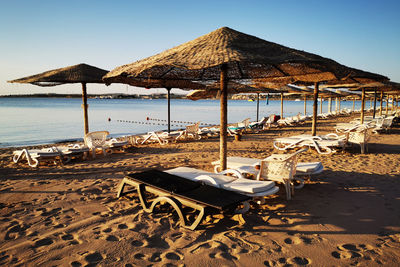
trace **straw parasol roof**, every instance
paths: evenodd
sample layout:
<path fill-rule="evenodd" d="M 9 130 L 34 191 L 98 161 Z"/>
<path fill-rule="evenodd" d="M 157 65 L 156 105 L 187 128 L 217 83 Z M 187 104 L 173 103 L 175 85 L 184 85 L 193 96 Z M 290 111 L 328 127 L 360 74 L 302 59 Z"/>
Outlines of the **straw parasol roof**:
<path fill-rule="evenodd" d="M 211 80 L 219 81 L 220 75 L 220 66 L 226 64 L 228 68 L 228 76 L 230 80 L 257 79 L 264 81 L 278 82 L 285 84 L 298 81 L 309 82 L 317 82 L 350 77 L 357 73 L 360 76 L 367 76 L 372 74 L 348 68 L 330 59 L 306 52 L 290 48 L 224 27 L 203 36 L 153 56 L 125 65 L 116 68 L 110 72 L 103 78 L 106 83 L 120 82 L 135 85 L 131 78 L 147 80 L 156 79 L 180 81 Z M 375 78 L 386 78 L 379 75 L 374 75 Z M 178 89 L 186 85 L 177 84 Z"/>
<path fill-rule="evenodd" d="M 86 64 L 83 63 L 75 65 L 66 67 L 52 70 L 48 71 L 38 74 L 14 80 L 7 82 L 14 83 L 28 83 L 40 86 L 53 86 L 70 83 L 82 83 L 82 94 L 84 117 L 84 132 L 86 135 L 89 131 L 88 117 L 87 108 L 88 108 L 87 101 L 86 83 L 104 83 L 102 78 L 108 71 Z"/>
<path fill-rule="evenodd" d="M 351 77 L 371 77 L 377 80 L 387 80 L 386 77 L 349 68 L 330 59 L 306 52 L 290 48 L 224 27 L 193 40 L 165 51 L 156 55 L 125 65 L 116 68 L 103 77 L 106 84 L 115 83 L 123 83 L 140 86 L 147 82 L 150 84 L 153 80 L 161 80 L 168 81 L 172 87 L 187 89 L 185 82 L 193 83 L 199 81 L 220 81 L 221 99 L 221 149 L 220 153 L 222 169 L 226 168 L 226 136 L 227 114 L 227 80 L 248 84 L 253 82 L 268 83 L 283 85 L 296 82 L 307 83 L 316 83 L 316 93 L 318 89 L 318 82 L 333 80 L 347 79 Z"/>
<path fill-rule="evenodd" d="M 38 74 L 14 80 L 8 82 L 13 83 L 28 83 L 40 86 L 53 86 L 68 83 L 104 83 L 101 78 L 109 71 L 82 63 L 76 65 L 52 70 L 48 71 Z"/>

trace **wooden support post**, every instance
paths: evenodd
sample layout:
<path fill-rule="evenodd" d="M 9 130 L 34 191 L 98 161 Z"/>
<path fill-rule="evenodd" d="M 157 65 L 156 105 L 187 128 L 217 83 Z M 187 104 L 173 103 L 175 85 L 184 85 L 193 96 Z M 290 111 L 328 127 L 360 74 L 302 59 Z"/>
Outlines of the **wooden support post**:
<path fill-rule="evenodd" d="M 82 98 L 83 104 L 82 104 L 84 115 L 84 134 L 86 135 L 89 131 L 88 114 L 87 94 L 87 92 L 86 83 L 82 83 Z"/>
<path fill-rule="evenodd" d="M 364 122 L 364 116 L 365 100 L 365 88 L 362 88 L 361 103 L 361 124 L 365 123 Z"/>
<path fill-rule="evenodd" d="M 304 94 L 304 116 L 306 116 L 307 106 L 307 96 L 308 95 Z"/>
<path fill-rule="evenodd" d="M 167 96 L 168 108 L 167 112 L 168 122 L 168 133 L 170 133 L 170 94 L 171 88 L 166 88 L 167 92 Z"/>
<path fill-rule="evenodd" d="M 382 109 L 383 111 L 383 90 L 381 90 L 380 99 L 380 116 L 382 116 L 382 111 L 383 113 Z"/>
<path fill-rule="evenodd" d="M 256 120 L 258 123 L 259 119 L 259 99 L 260 93 L 257 93 L 257 113 Z"/>
<path fill-rule="evenodd" d="M 339 97 L 338 111 L 339 115 L 341 111 L 341 97 Z"/>
<path fill-rule="evenodd" d="M 320 101 L 320 114 L 324 113 L 323 112 L 323 99 L 321 96 Z"/>
<path fill-rule="evenodd" d="M 283 119 L 283 96 L 284 96 L 282 91 L 281 94 L 281 119 Z"/>
<path fill-rule="evenodd" d="M 355 107 L 355 103 L 356 97 L 353 97 L 353 103 L 352 110 L 354 113 Z"/>
<path fill-rule="evenodd" d="M 387 95 L 386 100 L 386 107 L 385 114 L 387 117 L 388 113 L 389 99 L 389 95 Z"/>
<path fill-rule="evenodd" d="M 329 97 L 328 104 L 328 113 L 330 114 L 332 111 L 332 99 L 333 98 Z"/>
<path fill-rule="evenodd" d="M 315 136 L 316 134 L 317 119 L 318 101 L 319 84 L 317 81 L 314 85 L 313 105 L 313 112 L 312 129 L 312 136 Z"/>
<path fill-rule="evenodd" d="M 225 170 L 227 167 L 227 94 L 228 96 L 227 87 L 227 68 L 228 68 L 226 64 L 221 65 L 220 82 L 220 88 L 221 92 L 220 101 L 220 161 L 221 171 Z"/>
<path fill-rule="evenodd" d="M 335 100 L 335 112 L 338 113 L 338 97 L 336 97 Z"/>
<path fill-rule="evenodd" d="M 376 112 L 376 103 L 377 95 L 377 91 L 375 88 L 374 92 L 373 107 L 373 117 L 375 120 Z"/>

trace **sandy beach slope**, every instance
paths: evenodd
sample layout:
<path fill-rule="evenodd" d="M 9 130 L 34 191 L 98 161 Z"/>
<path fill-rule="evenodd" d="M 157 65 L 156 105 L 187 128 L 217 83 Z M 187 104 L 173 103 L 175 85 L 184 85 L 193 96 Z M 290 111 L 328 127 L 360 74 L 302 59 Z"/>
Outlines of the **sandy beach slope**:
<path fill-rule="evenodd" d="M 235 266 L 398 266 L 400 261 L 400 128 L 395 128 L 390 133 L 372 136 L 367 154 L 360 154 L 360 147 L 328 155 L 322 155 L 309 151 L 300 155 L 300 161 L 322 161 L 326 170 L 306 183 L 304 188 L 296 191 L 293 200 L 287 202 L 282 186 L 278 194 L 267 199 L 266 204 L 252 207 L 250 211 L 242 216 L 225 217 L 221 215 L 208 216 L 195 232 L 180 227 L 176 216 L 166 207 L 151 215 L 142 210 L 136 198 L 116 198 L 116 188 L 125 172 L 137 172 L 154 168 L 162 170 L 182 166 L 187 166 L 212 171 L 211 162 L 219 158 L 219 139 L 211 139 L 175 143 L 162 146 L 156 144 L 130 148 L 126 153 L 117 153 L 91 160 L 68 163 L 63 167 L 45 166 L 35 169 L 23 164 L 16 165 L 9 160 L 13 149 L 0 149 L 0 265 L 13 266 Z M 272 140 L 276 137 L 310 132 L 310 123 L 301 126 L 270 130 L 263 133 L 245 135 L 240 143 L 229 138 L 228 155 L 263 158 L 273 153 Z M 349 117 L 342 117 L 335 120 L 325 120 L 318 134 L 332 132 L 334 124 L 339 121 L 348 121 Z"/>

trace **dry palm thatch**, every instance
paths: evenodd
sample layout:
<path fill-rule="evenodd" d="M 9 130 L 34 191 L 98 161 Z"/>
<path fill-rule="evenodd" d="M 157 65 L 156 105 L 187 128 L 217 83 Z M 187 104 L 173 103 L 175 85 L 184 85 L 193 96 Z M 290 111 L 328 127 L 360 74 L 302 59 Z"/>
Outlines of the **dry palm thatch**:
<path fill-rule="evenodd" d="M 34 84 L 40 86 L 53 86 L 68 83 L 103 83 L 102 78 L 108 71 L 92 66 L 83 63 L 77 65 L 56 69 L 48 71 L 38 74 L 14 80 L 8 82 L 13 83 L 29 83 Z"/>
<path fill-rule="evenodd" d="M 48 71 L 38 74 L 14 80 L 8 82 L 12 83 L 28 83 L 40 86 L 54 86 L 69 83 L 82 83 L 82 95 L 84 115 L 84 132 L 86 135 L 89 131 L 88 116 L 87 107 L 88 109 L 87 100 L 86 83 L 104 83 L 102 77 L 109 71 L 82 63 L 80 64 L 53 70 Z"/>
<path fill-rule="evenodd" d="M 287 83 L 300 81 L 305 82 L 316 82 L 353 77 L 356 73 L 358 77 L 370 77 L 374 79 L 383 79 L 387 77 L 348 68 L 330 59 L 306 52 L 293 49 L 224 27 L 193 40 L 155 55 L 136 62 L 118 67 L 106 75 L 103 79 L 108 83 L 119 82 L 135 85 L 131 78 L 151 81 L 151 79 L 177 81 L 199 81 L 211 80 L 218 81 L 220 76 L 220 65 L 228 65 L 227 77 L 232 80 L 256 79 L 254 80 Z"/>

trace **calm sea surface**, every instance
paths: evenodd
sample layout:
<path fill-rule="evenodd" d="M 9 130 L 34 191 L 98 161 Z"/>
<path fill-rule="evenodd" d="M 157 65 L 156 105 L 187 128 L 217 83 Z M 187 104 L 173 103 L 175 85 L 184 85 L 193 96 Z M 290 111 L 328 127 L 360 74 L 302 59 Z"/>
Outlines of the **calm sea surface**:
<path fill-rule="evenodd" d="M 0 147 L 20 146 L 52 143 L 67 140 L 82 140 L 83 132 L 83 112 L 81 106 L 81 99 L 69 98 L 0 98 Z M 167 115 L 167 99 L 89 99 L 89 131 L 108 130 L 112 136 L 118 136 L 143 133 L 150 131 L 167 129 L 166 123 Z M 220 115 L 219 100 L 200 100 L 196 101 L 177 99 L 171 99 L 171 111 L 172 129 L 183 128 L 186 123 L 200 121 L 207 124 L 219 124 Z M 228 100 L 228 122 L 233 123 L 248 118 L 256 121 L 256 101 L 252 102 L 241 100 Z M 273 114 L 280 114 L 280 101 L 270 100 L 268 106 L 264 99 L 260 104 L 259 118 Z M 304 111 L 304 101 L 284 101 L 284 116 L 292 116 Z M 341 108 L 352 108 L 353 101 L 341 102 Z M 312 102 L 307 101 L 307 113 L 310 114 L 312 110 Z M 324 101 L 323 112 L 327 112 L 328 106 L 328 101 Z M 360 103 L 356 101 L 356 109 L 360 108 Z M 334 109 L 334 101 L 332 101 L 332 109 Z"/>

